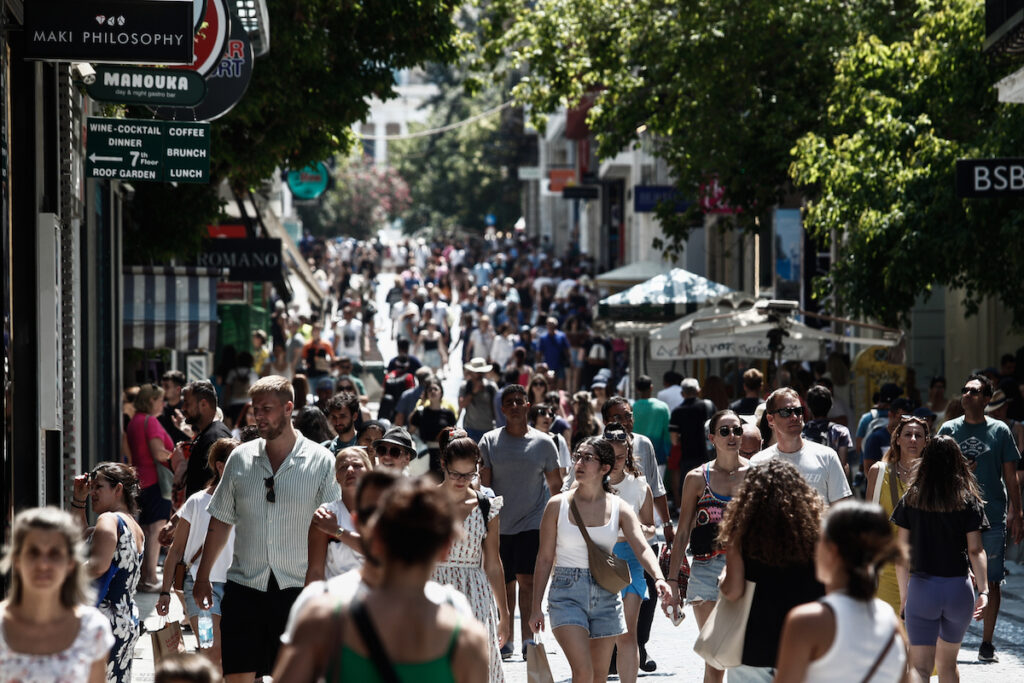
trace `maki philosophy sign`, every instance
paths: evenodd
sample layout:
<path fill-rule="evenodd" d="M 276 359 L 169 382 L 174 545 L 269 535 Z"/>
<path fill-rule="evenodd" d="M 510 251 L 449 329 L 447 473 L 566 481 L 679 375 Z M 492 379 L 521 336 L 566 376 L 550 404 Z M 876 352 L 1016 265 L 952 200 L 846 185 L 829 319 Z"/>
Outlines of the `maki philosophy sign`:
<path fill-rule="evenodd" d="M 192 0 L 33 0 L 24 4 L 25 54 L 30 59 L 93 62 L 157 64 L 190 64 L 193 58 L 194 11 Z"/>

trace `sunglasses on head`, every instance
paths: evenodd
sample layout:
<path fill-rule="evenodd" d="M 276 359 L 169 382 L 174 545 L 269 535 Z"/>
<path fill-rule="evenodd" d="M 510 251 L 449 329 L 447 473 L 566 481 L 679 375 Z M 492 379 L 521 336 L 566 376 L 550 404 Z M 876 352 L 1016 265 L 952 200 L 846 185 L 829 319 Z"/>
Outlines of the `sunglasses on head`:
<path fill-rule="evenodd" d="M 276 502 L 276 495 L 274 487 L 274 478 L 275 477 L 271 476 L 264 479 L 264 484 L 267 489 L 266 494 L 266 500 L 272 503 Z"/>
<path fill-rule="evenodd" d="M 625 431 L 616 430 L 614 431 L 604 431 L 603 438 L 608 441 L 615 442 L 620 442 L 624 443 L 628 440 L 628 436 Z"/>
<path fill-rule="evenodd" d="M 394 458 L 398 458 L 407 454 L 407 450 L 398 446 L 393 446 L 387 447 L 383 446 L 374 449 L 378 456 L 382 456 L 386 455 Z"/>
<path fill-rule="evenodd" d="M 795 415 L 800 416 L 804 415 L 804 410 L 803 406 L 797 406 L 793 407 L 783 407 L 770 412 L 776 414 L 783 418 L 788 418 Z"/>
<path fill-rule="evenodd" d="M 742 426 L 737 425 L 732 427 L 728 426 L 719 426 L 716 430 L 719 436 L 723 437 L 727 437 L 731 435 L 736 436 L 742 436 L 743 429 Z"/>

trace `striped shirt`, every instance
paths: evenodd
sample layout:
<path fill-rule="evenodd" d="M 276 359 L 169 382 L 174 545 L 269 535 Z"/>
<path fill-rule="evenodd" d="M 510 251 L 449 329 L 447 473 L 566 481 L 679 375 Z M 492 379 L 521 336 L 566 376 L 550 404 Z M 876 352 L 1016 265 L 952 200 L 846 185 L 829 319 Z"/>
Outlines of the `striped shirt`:
<path fill-rule="evenodd" d="M 208 507 L 209 514 L 222 522 L 235 526 L 236 533 L 232 563 L 227 576 L 228 580 L 257 590 L 266 591 L 272 571 L 280 588 L 303 587 L 307 565 L 307 546 L 308 530 L 314 511 L 321 505 L 339 499 L 341 495 L 334 473 L 334 457 L 323 447 L 297 433 L 296 443 L 275 474 L 266 455 L 264 438 L 243 444 L 234 450 L 227 461 L 222 479 Z M 267 501 L 266 477 L 274 476 L 275 503 Z"/>

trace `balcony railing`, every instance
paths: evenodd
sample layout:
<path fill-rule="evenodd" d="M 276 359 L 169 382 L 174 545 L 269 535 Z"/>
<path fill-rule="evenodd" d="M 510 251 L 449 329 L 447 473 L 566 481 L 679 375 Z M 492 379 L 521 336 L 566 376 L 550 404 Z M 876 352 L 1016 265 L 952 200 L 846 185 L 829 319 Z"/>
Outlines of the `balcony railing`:
<path fill-rule="evenodd" d="M 1024 53 L 1024 0 L 986 0 L 986 37 L 983 49 L 987 52 Z"/>

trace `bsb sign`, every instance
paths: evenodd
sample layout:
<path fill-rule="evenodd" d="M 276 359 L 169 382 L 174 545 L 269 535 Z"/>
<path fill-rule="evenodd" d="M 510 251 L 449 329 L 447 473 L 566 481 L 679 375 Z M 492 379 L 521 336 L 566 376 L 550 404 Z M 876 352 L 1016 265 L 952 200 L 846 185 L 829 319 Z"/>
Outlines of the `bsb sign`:
<path fill-rule="evenodd" d="M 209 183 L 210 171 L 210 125 L 205 123 L 88 117 L 87 122 L 86 155 L 86 177 L 136 181 Z"/>
<path fill-rule="evenodd" d="M 992 198 L 1024 196 L 1024 158 L 1000 158 L 998 159 L 965 159 L 956 161 L 956 184 L 957 196 L 961 198 Z"/>
<path fill-rule="evenodd" d="M 24 6 L 24 30 L 26 38 L 26 56 L 30 59 L 69 61 L 156 64 L 191 64 L 194 28 L 192 0 L 32 0 Z"/>
<path fill-rule="evenodd" d="M 214 239 L 204 242 L 201 253 L 197 256 L 197 265 L 201 267 L 224 268 L 230 269 L 228 281 L 248 281 L 273 282 L 282 278 L 282 239 L 271 239 Z"/>

